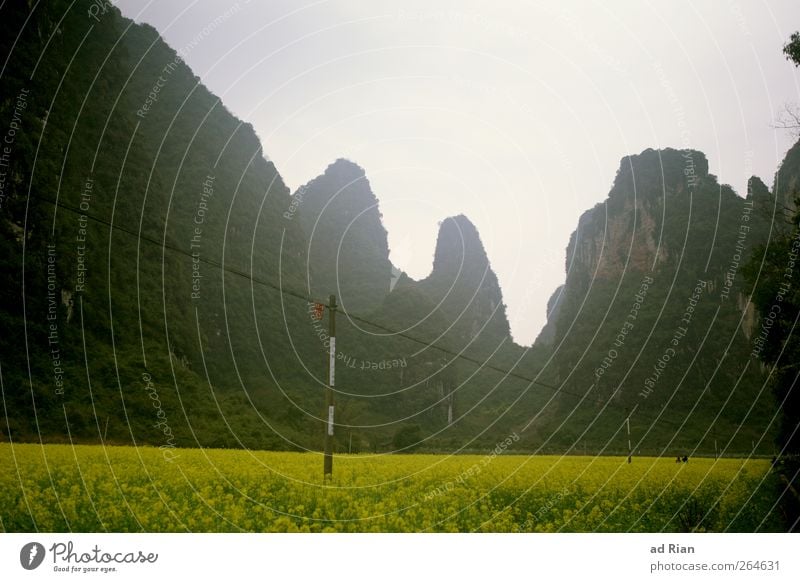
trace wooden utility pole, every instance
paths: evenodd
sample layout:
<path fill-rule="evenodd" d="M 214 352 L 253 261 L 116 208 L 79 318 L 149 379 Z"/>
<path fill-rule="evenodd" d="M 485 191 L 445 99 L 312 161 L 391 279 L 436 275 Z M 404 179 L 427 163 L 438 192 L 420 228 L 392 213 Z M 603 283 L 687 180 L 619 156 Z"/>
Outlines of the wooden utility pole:
<path fill-rule="evenodd" d="M 627 429 L 628 447 L 628 457 L 627 462 L 631 464 L 632 458 L 632 452 L 630 434 L 630 416 L 626 408 L 626 425 Z"/>
<path fill-rule="evenodd" d="M 336 354 L 335 341 L 335 325 L 336 299 L 335 295 L 330 295 L 329 302 L 329 340 L 330 344 L 329 351 L 329 373 L 328 384 L 326 390 L 326 404 L 327 418 L 324 442 L 324 478 L 327 479 L 332 475 L 332 469 L 333 461 L 332 452 L 334 429 L 334 417 L 335 405 L 334 401 L 335 367 Z"/>

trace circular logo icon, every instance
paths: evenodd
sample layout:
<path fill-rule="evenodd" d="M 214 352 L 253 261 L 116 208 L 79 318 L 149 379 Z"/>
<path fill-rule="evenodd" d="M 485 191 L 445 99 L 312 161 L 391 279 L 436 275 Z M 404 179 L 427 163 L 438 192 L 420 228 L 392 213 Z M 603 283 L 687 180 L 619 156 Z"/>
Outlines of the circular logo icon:
<path fill-rule="evenodd" d="M 23 568 L 27 570 L 33 570 L 40 566 L 45 557 L 45 549 L 43 545 L 37 542 L 31 542 L 24 545 L 20 552 L 20 562 Z"/>

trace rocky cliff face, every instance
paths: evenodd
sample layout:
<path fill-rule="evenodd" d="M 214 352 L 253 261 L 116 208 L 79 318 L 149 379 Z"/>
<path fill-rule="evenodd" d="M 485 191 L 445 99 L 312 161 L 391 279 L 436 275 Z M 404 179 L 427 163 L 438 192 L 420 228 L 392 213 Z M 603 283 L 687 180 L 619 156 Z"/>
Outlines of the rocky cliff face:
<path fill-rule="evenodd" d="M 775 175 L 773 187 L 773 193 L 777 198 L 778 204 L 791 211 L 796 209 L 795 197 L 800 196 L 800 141 L 798 141 L 787 153 L 781 165 Z"/>
<path fill-rule="evenodd" d="M 608 205 L 600 205 L 585 213 L 580 219 L 578 228 L 572 237 L 568 249 L 568 256 L 573 258 L 572 269 L 589 274 L 594 278 L 611 279 L 618 277 L 627 270 L 646 271 L 666 260 L 669 251 L 663 246 L 658 245 L 658 234 L 656 219 L 646 201 L 627 198 L 613 215 L 609 215 Z"/>
<path fill-rule="evenodd" d="M 709 181 L 707 161 L 703 153 L 692 150 L 681 151 L 670 149 L 658 151 L 649 149 L 639 154 L 623 158 L 607 200 L 584 213 L 579 220 L 578 227 L 571 237 L 567 251 L 568 273 L 585 284 L 590 279 L 614 280 L 629 271 L 646 272 L 655 269 L 668 260 L 675 249 L 670 248 L 671 244 L 678 241 L 665 240 L 661 227 L 666 208 L 684 202 L 688 192 L 704 181 Z"/>
<path fill-rule="evenodd" d="M 762 181 L 756 177 L 750 178 L 747 199 L 740 198 L 727 186 L 718 184 L 715 176 L 708 173 L 708 164 L 704 154 L 694 150 L 650 150 L 623 158 L 607 199 L 582 215 L 567 248 L 565 287 L 557 291 L 572 308 L 548 311 L 547 333 L 536 341 L 540 343 L 555 339 L 558 321 L 573 316 L 590 289 L 616 288 L 622 282 L 641 278 L 643 274 L 656 275 L 689 285 L 698 277 L 708 281 L 711 289 L 725 287 L 726 280 L 735 283 L 747 250 L 766 239 L 774 199 Z"/>

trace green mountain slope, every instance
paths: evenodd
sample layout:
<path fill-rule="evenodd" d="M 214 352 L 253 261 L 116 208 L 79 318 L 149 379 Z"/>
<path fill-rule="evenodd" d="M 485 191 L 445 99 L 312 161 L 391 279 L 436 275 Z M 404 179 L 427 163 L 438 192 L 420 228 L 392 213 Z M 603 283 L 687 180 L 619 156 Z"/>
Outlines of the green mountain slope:
<path fill-rule="evenodd" d="M 672 450 L 714 450 L 714 444 L 740 452 L 751 450 L 755 442 L 760 452 L 772 451 L 771 426 L 773 407 L 760 364 L 749 358 L 755 316 L 740 271 L 753 247 L 764 242 L 769 232 L 768 208 L 773 202 L 760 180 L 751 180 L 754 191 L 744 200 L 709 174 L 706 158 L 701 152 L 666 149 L 623 158 L 608 200 L 583 214 L 567 250 L 567 280 L 548 327 L 559 379 L 567 390 L 581 397 L 561 397 L 562 415 L 571 414 L 576 426 L 569 431 L 569 439 L 602 440 L 627 446 L 627 437 L 621 431 L 627 410 L 631 412 L 633 438 L 644 447 Z M 589 430 L 583 437 L 576 430 L 588 426 Z"/>
<path fill-rule="evenodd" d="M 377 308 L 389 292 L 391 269 L 386 231 L 382 223 L 377 199 L 371 190 L 363 169 L 351 162 L 341 159 L 328 167 L 323 174 L 298 189 L 293 196 L 298 219 L 308 239 L 307 252 L 312 295 L 325 298 L 332 292 L 337 295 L 339 305 L 345 310 L 363 313 Z"/>
<path fill-rule="evenodd" d="M 277 286 L 301 287 L 303 236 L 297 226 L 279 217 L 290 206 L 290 195 L 272 164 L 265 159 L 252 128 L 231 115 L 149 26 L 133 24 L 112 8 L 98 22 L 87 17 L 88 2 L 39 4 L 27 23 L 28 4 L 17 2 L 3 10 L 3 57 L 10 56 L 3 74 L 2 119 L 10 119 L 16 95 L 25 90 L 29 95 L 10 162 L 9 183 L 0 224 L 3 231 L 3 370 L 8 409 L 25 412 L 11 415 L 6 432 L 17 438 L 97 439 L 101 435 L 112 441 L 165 443 L 158 421 L 168 416 L 170 432 L 177 444 L 292 446 L 292 430 L 279 437 L 268 426 L 282 420 L 269 405 L 287 384 L 311 391 L 313 384 L 293 362 L 318 351 L 293 352 L 286 329 L 304 330 L 306 304 L 296 300 L 284 306 L 272 286 L 255 284 L 237 272 Z M 154 400 L 161 404 L 162 418 L 155 418 Z M 295 251 L 281 254 L 282 244 Z"/>

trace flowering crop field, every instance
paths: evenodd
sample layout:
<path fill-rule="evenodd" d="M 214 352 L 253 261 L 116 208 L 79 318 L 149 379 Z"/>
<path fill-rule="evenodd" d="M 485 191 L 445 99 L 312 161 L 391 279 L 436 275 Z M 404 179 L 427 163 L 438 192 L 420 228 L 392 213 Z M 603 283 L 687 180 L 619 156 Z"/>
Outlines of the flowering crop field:
<path fill-rule="evenodd" d="M 167 457 L 157 448 L 52 445 L 0 444 L 0 527 L 3 531 L 220 532 L 536 532 L 775 531 L 779 530 L 769 461 L 760 460 L 692 458 L 686 464 L 663 458 L 635 458 L 629 465 L 624 457 L 537 456 L 354 455 L 334 457 L 334 477 L 325 485 L 322 480 L 322 457 L 318 454 L 205 449 L 174 449 Z"/>

